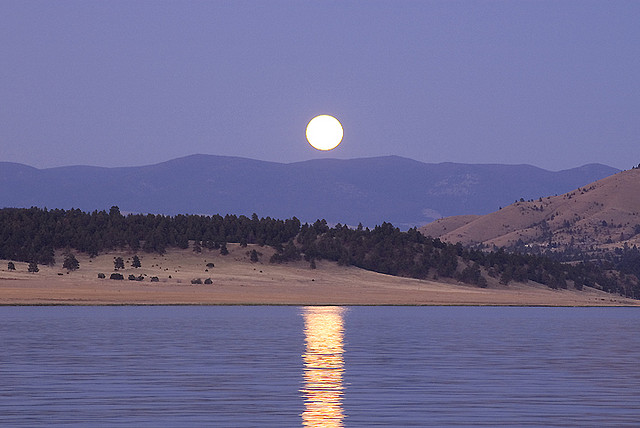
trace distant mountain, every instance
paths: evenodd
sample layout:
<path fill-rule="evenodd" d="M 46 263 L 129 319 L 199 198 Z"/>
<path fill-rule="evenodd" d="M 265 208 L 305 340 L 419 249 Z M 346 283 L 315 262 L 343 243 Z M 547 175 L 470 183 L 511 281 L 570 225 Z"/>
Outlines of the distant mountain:
<path fill-rule="evenodd" d="M 294 216 L 308 222 L 324 218 L 330 223 L 372 226 L 386 221 L 403 228 L 421 225 L 444 216 L 467 214 L 486 214 L 521 198 L 527 199 L 562 193 L 620 171 L 597 163 L 557 172 L 552 172 L 528 165 L 428 164 L 395 156 L 346 160 L 326 159 L 285 164 L 232 157 L 194 155 L 148 166 L 113 168 L 75 166 L 41 169 L 13 163 L 0 162 L 0 207 L 16 207 L 79 208 L 86 211 L 107 209 L 117 204 L 123 212 L 154 213 L 172 215 L 181 213 L 202 214 L 242 214 L 288 218 Z"/>
<path fill-rule="evenodd" d="M 425 234 L 451 243 L 460 242 L 467 245 L 482 244 L 510 249 L 568 251 L 584 254 L 617 248 L 640 246 L 640 169 L 631 169 L 580 187 L 565 194 L 515 203 L 485 216 L 457 216 L 440 219 L 419 229 Z"/>

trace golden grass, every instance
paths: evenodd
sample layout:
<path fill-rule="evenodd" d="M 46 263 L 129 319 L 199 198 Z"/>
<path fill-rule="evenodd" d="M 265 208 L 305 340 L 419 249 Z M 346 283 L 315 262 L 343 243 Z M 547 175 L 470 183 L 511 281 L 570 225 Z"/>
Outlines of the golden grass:
<path fill-rule="evenodd" d="M 424 226 L 420 230 L 423 234 L 452 243 L 475 244 L 481 243 L 491 246 L 510 246 L 521 240 L 525 243 L 537 243 L 545 246 L 548 241 L 548 233 L 552 232 L 552 242 L 557 249 L 564 249 L 572 245 L 577 248 L 587 249 L 593 246 L 607 248 L 640 245 L 640 234 L 636 234 L 636 225 L 640 224 L 640 169 L 633 169 L 616 174 L 562 195 L 546 197 L 530 202 L 517 202 L 493 213 L 478 217 L 462 216 L 445 218 Z"/>
<path fill-rule="evenodd" d="M 58 265 L 52 267 L 40 265 L 40 273 L 27 273 L 27 263 L 16 263 L 16 271 L 7 271 L 7 261 L 0 261 L 0 305 L 48 305 L 193 304 L 275 304 L 298 305 L 486 305 L 561 306 L 638 306 L 640 302 L 596 291 L 551 290 L 545 287 L 519 284 L 504 287 L 492 282 L 487 290 L 459 284 L 394 277 L 323 261 L 317 262 L 317 269 L 312 270 L 305 261 L 280 265 L 267 263 L 274 250 L 267 247 L 250 246 L 242 249 L 238 244 L 229 244 L 230 255 L 222 256 L 216 251 L 169 250 L 165 255 L 139 253 L 143 267 L 136 269 L 129 266 L 133 253 L 107 253 L 91 259 L 84 255 L 76 255 L 80 263 L 80 269 L 69 273 L 61 267 L 63 258 L 61 254 L 57 254 Z M 115 255 L 125 258 L 124 281 L 110 280 Z M 253 248 L 263 253 L 260 262 L 252 264 L 247 253 Z M 212 279 L 212 285 L 192 285 L 191 279 Z M 131 274 L 145 277 L 141 282 L 125 279 Z M 98 273 L 104 273 L 107 279 L 98 279 Z M 158 276 L 159 282 L 150 282 L 152 276 Z M 207 268 L 207 263 L 214 263 L 215 267 Z"/>

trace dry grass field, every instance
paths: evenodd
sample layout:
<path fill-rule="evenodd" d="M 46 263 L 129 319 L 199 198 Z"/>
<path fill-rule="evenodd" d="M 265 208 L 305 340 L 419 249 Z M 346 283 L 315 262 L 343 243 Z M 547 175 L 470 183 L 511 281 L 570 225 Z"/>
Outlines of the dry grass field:
<path fill-rule="evenodd" d="M 486 290 L 456 283 L 441 282 L 395 277 L 367 271 L 353 267 L 344 267 L 328 261 L 317 262 L 317 269 L 311 269 L 305 261 L 280 265 L 268 263 L 273 250 L 267 247 L 250 246 L 243 248 L 236 244 L 228 244 L 230 254 L 223 256 L 216 251 L 169 250 L 165 255 L 138 253 L 143 267 L 131 268 L 132 253 L 107 253 L 91 259 L 83 254 L 75 254 L 80 263 L 80 270 L 69 272 L 62 268 L 63 254 L 56 253 L 56 266 L 39 266 L 39 273 L 28 273 L 26 263 L 15 263 L 16 271 L 7 270 L 7 261 L 0 261 L 0 305 L 117 305 L 182 304 L 203 305 L 234 304 L 342 305 L 494 305 L 591 306 L 639 306 L 640 302 L 596 291 L 552 290 L 543 286 L 516 284 L 505 286 L 492 282 Z M 114 271 L 113 259 L 118 256 L 124 257 L 125 269 L 117 271 L 125 276 L 123 281 L 108 279 Z M 254 248 L 262 254 L 258 263 L 251 263 L 248 252 Z M 142 281 L 127 280 L 129 275 L 142 276 Z M 98 278 L 98 273 L 105 273 L 105 279 Z M 198 278 L 203 284 L 191 284 Z M 151 282 L 151 277 L 157 277 L 159 282 Z M 209 277 L 212 284 L 204 284 Z M 207 267 L 207 263 L 213 263 L 214 267 Z"/>

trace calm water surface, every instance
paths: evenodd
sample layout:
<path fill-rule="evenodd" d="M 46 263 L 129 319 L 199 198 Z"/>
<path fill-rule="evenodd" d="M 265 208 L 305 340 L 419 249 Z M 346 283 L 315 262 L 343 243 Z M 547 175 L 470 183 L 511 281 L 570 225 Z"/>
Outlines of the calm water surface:
<path fill-rule="evenodd" d="M 292 427 L 443 426 L 640 426 L 640 311 L 632 308 L 495 308 L 464 307 L 157 307 L 0 307 L 0 426 L 148 426 Z"/>

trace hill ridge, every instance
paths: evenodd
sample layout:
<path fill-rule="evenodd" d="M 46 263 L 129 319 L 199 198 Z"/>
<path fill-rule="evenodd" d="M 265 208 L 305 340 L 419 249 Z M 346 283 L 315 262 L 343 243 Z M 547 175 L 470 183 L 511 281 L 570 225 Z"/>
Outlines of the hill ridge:
<path fill-rule="evenodd" d="M 18 164 L 0 162 L 0 207 L 20 207 L 77 208 L 87 211 L 107 209 L 116 204 L 125 212 L 150 213 L 173 215 L 182 213 L 250 215 L 254 213 L 277 218 L 297 217 L 310 223 L 321 217 L 332 223 L 373 226 L 387 221 L 404 229 L 422 225 L 440 217 L 458 214 L 486 214 L 520 197 L 529 198 L 566 191 L 612 174 L 619 170 L 603 165 L 573 168 L 565 171 L 554 172 L 531 166 L 444 163 L 430 164 L 398 156 L 346 159 L 319 159 L 290 163 L 282 163 L 227 156 L 195 154 L 150 165 L 135 167 L 98 167 L 81 165 L 40 169 Z"/>
<path fill-rule="evenodd" d="M 443 218 L 420 228 L 421 233 L 449 242 L 460 242 L 466 245 L 477 245 L 538 252 L 549 250 L 557 252 L 594 253 L 640 245 L 640 169 L 636 168 L 618 173 L 562 194 L 533 200 L 521 200 L 485 216 Z"/>

